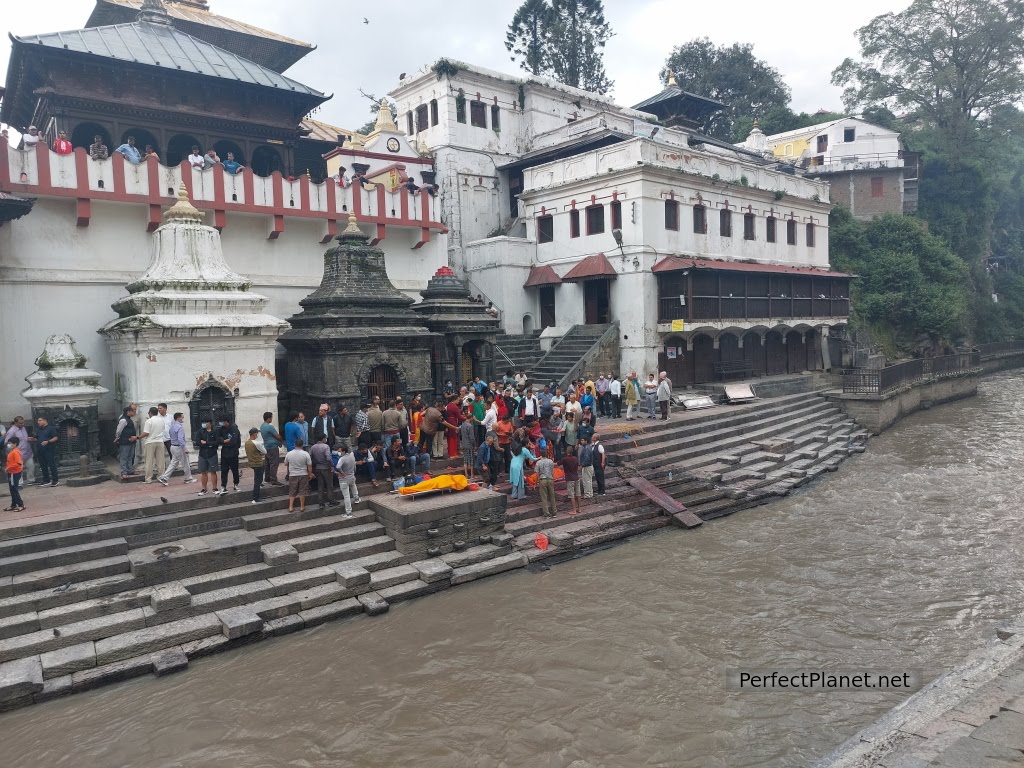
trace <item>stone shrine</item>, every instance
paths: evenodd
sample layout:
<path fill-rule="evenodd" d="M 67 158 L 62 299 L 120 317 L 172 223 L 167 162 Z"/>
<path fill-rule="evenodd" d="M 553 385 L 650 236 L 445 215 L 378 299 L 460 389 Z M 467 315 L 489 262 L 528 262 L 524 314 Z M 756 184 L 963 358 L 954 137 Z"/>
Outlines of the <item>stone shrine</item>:
<path fill-rule="evenodd" d="M 478 375 L 487 382 L 495 379 L 493 350 L 500 323 L 498 318 L 489 314 L 483 304 L 470 301 L 470 291 L 465 281 L 458 278 L 449 266 L 441 266 L 421 293 L 423 300 L 413 308 L 420 315 L 430 331 L 439 334 L 432 359 L 434 383 L 436 391 L 443 391 L 446 379 L 458 385 Z"/>
<path fill-rule="evenodd" d="M 86 367 L 87 358 L 76 350 L 74 339 L 68 335 L 52 335 L 47 340 L 43 351 L 36 360 L 37 370 L 25 378 L 30 387 L 21 394 L 31 405 L 33 424 L 38 417 L 44 417 L 58 431 L 57 458 L 62 474 L 71 486 L 98 482 L 109 478 L 100 459 L 99 401 L 109 390 L 99 385 L 101 374 Z M 82 457 L 86 457 L 86 477 L 81 477 Z"/>
<path fill-rule="evenodd" d="M 431 356 L 437 337 L 411 307 L 415 300 L 398 290 L 387 277 L 383 250 L 371 245 L 353 215 L 349 215 L 347 228 L 336 238 L 338 243 L 324 254 L 324 273 L 320 287 L 300 302 L 303 311 L 288 320 L 292 328 L 279 339 L 287 351 L 287 374 L 281 397 L 282 412 L 302 410 L 309 416 L 316 413 L 318 404 L 325 402 L 334 407 L 343 402 L 354 411 L 359 402 L 378 394 L 382 400 L 432 391 Z"/>
<path fill-rule="evenodd" d="M 284 321 L 263 312 L 268 298 L 250 291 L 251 281 L 230 269 L 224 259 L 219 230 L 203 224 L 203 214 L 191 205 L 185 185 L 181 186 L 177 203 L 164 213 L 162 225 L 154 232 L 150 267 L 140 278 L 127 285 L 128 295 L 111 305 L 120 317 L 100 329 L 110 347 L 115 375 L 115 397 L 122 407 L 131 401 L 139 404 L 141 417 L 150 406 L 166 401 L 169 413 L 186 412 L 193 436 L 197 434 L 202 417 L 219 418 L 227 413 L 244 430 L 262 423 L 262 413 L 277 410 L 275 363 L 276 338 L 288 327 Z"/>

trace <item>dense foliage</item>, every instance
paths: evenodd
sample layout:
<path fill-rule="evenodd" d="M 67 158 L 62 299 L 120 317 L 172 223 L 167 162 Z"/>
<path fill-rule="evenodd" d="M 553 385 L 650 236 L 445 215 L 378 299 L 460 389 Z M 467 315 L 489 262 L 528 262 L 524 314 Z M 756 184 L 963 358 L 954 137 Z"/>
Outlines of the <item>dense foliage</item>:
<path fill-rule="evenodd" d="M 611 90 L 613 83 L 607 76 L 603 62 L 603 49 L 613 33 L 604 16 L 604 6 L 600 0 L 526 0 L 516 12 L 507 30 L 505 44 L 515 62 L 531 74 L 549 76 L 567 85 L 603 94 Z"/>

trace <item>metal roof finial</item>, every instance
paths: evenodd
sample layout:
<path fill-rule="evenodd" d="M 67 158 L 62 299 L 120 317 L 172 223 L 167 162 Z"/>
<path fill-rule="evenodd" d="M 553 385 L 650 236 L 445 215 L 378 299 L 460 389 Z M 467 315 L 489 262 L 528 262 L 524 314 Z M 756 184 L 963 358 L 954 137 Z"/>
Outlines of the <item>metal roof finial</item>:
<path fill-rule="evenodd" d="M 151 23 L 168 25 L 172 24 L 171 18 L 166 8 L 163 4 L 161 0 L 143 0 L 138 17 L 138 21 Z"/>

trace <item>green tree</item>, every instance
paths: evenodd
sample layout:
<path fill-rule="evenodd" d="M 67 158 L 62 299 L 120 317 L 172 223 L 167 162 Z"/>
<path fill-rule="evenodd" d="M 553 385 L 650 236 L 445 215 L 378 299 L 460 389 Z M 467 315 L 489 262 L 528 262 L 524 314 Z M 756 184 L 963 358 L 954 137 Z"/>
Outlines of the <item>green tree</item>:
<path fill-rule="evenodd" d="M 793 114 L 789 108 L 791 92 L 776 69 L 754 56 L 752 45 L 736 43 L 730 46 L 717 46 L 706 37 L 692 40 L 673 49 L 660 76 L 667 82 L 669 74 L 674 74 L 679 87 L 689 92 L 714 99 L 728 105 L 726 109 L 710 117 L 702 128 L 708 135 L 727 141 L 742 141 L 748 134 L 754 117 L 758 117 L 766 134 L 790 130 Z"/>
<path fill-rule="evenodd" d="M 567 85 L 602 94 L 609 92 L 614 84 L 608 78 L 603 65 L 603 49 L 613 33 L 604 16 L 603 3 L 599 0 L 553 0 L 551 31 L 548 48 L 548 59 L 552 76 Z"/>
<path fill-rule="evenodd" d="M 553 19 L 552 9 L 546 0 L 526 0 L 516 12 L 507 30 L 505 45 L 511 55 L 512 61 L 519 63 L 522 68 L 534 75 L 541 75 L 548 71 L 549 46 L 550 32 Z"/>
<path fill-rule="evenodd" d="M 862 60 L 847 59 L 833 71 L 832 83 L 845 87 L 843 100 L 849 110 L 883 105 L 895 111 L 909 112 L 909 117 L 938 128 L 960 141 L 972 138 L 971 127 L 998 106 L 1018 101 L 1024 89 L 1024 0 L 914 0 L 904 12 L 881 14 L 857 32 Z"/>
<path fill-rule="evenodd" d="M 858 275 L 853 287 L 854 323 L 876 330 L 880 337 L 893 339 L 897 347 L 893 352 L 911 354 L 918 353 L 925 342 L 933 346 L 958 343 L 969 336 L 971 327 L 972 281 L 966 265 L 952 251 L 943 239 L 928 232 L 920 222 L 910 217 L 888 214 L 866 223 L 856 221 L 845 207 L 838 206 L 830 216 L 830 258 L 834 266 Z"/>

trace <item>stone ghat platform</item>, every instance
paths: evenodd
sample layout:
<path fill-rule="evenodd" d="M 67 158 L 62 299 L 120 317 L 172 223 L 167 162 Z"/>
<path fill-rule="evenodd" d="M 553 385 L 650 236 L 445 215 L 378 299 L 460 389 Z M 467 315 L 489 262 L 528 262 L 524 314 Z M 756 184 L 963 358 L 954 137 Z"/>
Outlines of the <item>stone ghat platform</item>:
<path fill-rule="evenodd" d="M 1024 616 L 1011 625 L 998 629 L 996 639 L 973 653 L 957 668 L 933 681 L 871 725 L 853 736 L 829 755 L 814 764 L 814 768 L 919 768 L 927 766 L 938 768 L 1006 768 L 1024 765 Z"/>
<path fill-rule="evenodd" d="M 678 523 L 687 527 L 786 495 L 864 448 L 866 433 L 820 396 L 812 392 L 689 413 L 674 412 L 671 421 L 599 422 L 609 459 L 606 493 L 584 501 L 581 515 L 567 515 L 564 484 L 556 485 L 560 513 L 553 519 L 541 517 L 537 495 L 510 502 L 505 494 L 482 490 L 408 498 L 361 486 L 363 498 L 349 518 L 333 507 L 288 514 L 281 489 L 270 489 L 262 501 L 251 505 L 248 492 L 197 499 L 194 485 L 153 489 L 166 495 L 164 503 L 121 502 L 77 516 L 63 516 L 52 510 L 0 526 L 0 709 L 20 706 L 144 674 L 164 674 L 186 668 L 192 658 L 335 620 L 385 612 L 395 603 L 544 560 L 574 557 L 599 546 Z M 538 549 L 534 536 L 543 530 L 550 546 Z"/>

